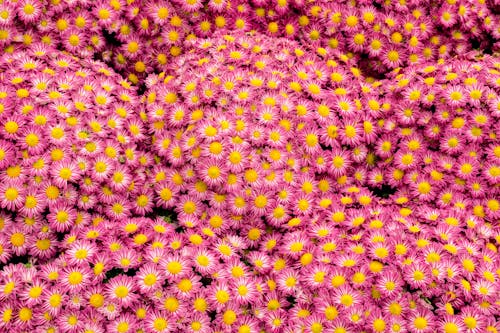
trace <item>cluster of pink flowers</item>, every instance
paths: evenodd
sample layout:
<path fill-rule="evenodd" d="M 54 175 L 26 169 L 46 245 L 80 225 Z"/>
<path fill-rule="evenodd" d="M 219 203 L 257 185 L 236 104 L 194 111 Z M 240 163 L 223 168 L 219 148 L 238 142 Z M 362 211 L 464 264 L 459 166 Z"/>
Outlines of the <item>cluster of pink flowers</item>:
<path fill-rule="evenodd" d="M 211 0 L 207 1 L 197 0 L 112 0 L 108 1 L 70 0 L 33 0 L 13 1 L 0 2 L 0 47 L 7 46 L 14 42 L 21 42 L 27 45 L 37 41 L 64 50 L 81 57 L 95 57 L 103 60 L 135 83 L 139 83 L 152 71 L 161 69 L 171 57 L 176 57 L 186 51 L 185 41 L 208 37 L 215 33 L 227 31 L 243 32 L 256 31 L 272 37 L 284 37 L 319 47 L 334 49 L 351 57 L 363 64 L 367 72 L 382 75 L 391 69 L 403 65 L 416 64 L 466 53 L 473 48 L 479 48 L 488 52 L 498 50 L 500 34 L 497 0 L 399 1 L 355 1 L 253 0 Z"/>
<path fill-rule="evenodd" d="M 405 332 L 479 333 L 500 331 L 500 59 L 490 54 L 499 48 L 498 1 L 449 0 L 445 3 L 412 1 L 278 1 L 176 0 L 170 1 L 0 0 L 0 47 L 6 51 L 0 58 L 0 332 L 141 333 L 184 332 L 213 333 L 308 332 L 312 333 Z"/>
<path fill-rule="evenodd" d="M 57 325 L 64 332 L 83 327 L 80 323 L 73 327 L 60 318 L 68 318 L 79 311 L 78 303 L 71 305 L 70 300 L 82 299 L 81 288 L 91 282 L 88 271 L 93 267 L 96 279 L 109 269 L 104 266 L 99 269 L 99 262 L 104 260 L 124 269 L 136 265 L 137 253 L 128 249 L 117 252 L 118 256 L 112 259 L 98 243 L 102 237 L 112 243 L 108 229 L 115 228 L 111 222 L 126 220 L 134 214 L 140 216 L 152 211 L 153 199 L 147 175 L 153 156 L 144 149 L 147 139 L 145 124 L 146 117 L 134 88 L 103 63 L 80 60 L 37 43 L 26 50 L 4 55 L 0 61 L 0 166 L 1 170 L 0 201 L 0 263 L 2 263 L 1 292 L 2 331 L 19 332 L 39 326 L 50 330 L 53 320 L 57 319 Z M 22 264 L 11 265 L 20 261 L 34 267 L 25 270 Z"/>
<path fill-rule="evenodd" d="M 158 205 L 176 210 L 178 222 L 188 235 L 213 248 L 220 246 L 220 237 L 245 237 L 243 257 L 260 279 L 264 276 L 275 299 L 263 298 L 264 305 L 252 309 L 267 331 L 313 331 L 331 330 L 361 331 L 426 332 L 447 326 L 447 332 L 485 329 L 498 306 L 498 256 L 495 244 L 500 236 L 497 223 L 500 211 L 499 196 L 500 145 L 497 139 L 499 114 L 499 63 L 489 56 L 479 59 L 464 58 L 394 72 L 388 80 L 375 81 L 364 79 L 355 65 L 325 53 L 319 55 L 287 39 L 270 39 L 261 35 L 228 35 L 198 41 L 192 46 L 196 51 L 172 61 L 162 74 L 148 77 L 146 110 L 153 139 L 153 153 L 162 158 L 160 165 L 169 165 L 173 170 L 164 170 L 171 176 L 157 183 Z M 388 200 L 374 195 L 385 185 L 396 191 Z M 471 308 L 479 316 L 470 321 Z M 277 299 L 277 310 L 269 303 Z"/>

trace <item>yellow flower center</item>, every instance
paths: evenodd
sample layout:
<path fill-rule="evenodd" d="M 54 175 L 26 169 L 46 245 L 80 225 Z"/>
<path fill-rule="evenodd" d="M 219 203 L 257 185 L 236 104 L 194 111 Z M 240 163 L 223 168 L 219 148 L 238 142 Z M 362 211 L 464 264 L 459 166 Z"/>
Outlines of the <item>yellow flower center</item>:
<path fill-rule="evenodd" d="M 124 298 L 128 296 L 129 291 L 127 287 L 125 286 L 118 286 L 115 290 L 114 292 L 116 297 L 120 298 Z"/>

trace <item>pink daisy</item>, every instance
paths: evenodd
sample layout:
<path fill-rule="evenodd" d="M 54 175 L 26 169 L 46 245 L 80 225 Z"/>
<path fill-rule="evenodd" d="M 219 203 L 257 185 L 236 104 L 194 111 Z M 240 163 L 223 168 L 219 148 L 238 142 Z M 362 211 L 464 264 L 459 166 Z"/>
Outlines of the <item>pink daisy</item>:
<path fill-rule="evenodd" d="M 391 297 L 396 295 L 401 292 L 403 283 L 400 274 L 395 271 L 391 270 L 383 273 L 381 277 L 377 281 L 377 289 L 381 291 L 385 296 Z"/>
<path fill-rule="evenodd" d="M 31 245 L 29 252 L 32 256 L 42 259 L 46 259 L 50 258 L 57 252 L 57 248 L 58 242 L 54 235 L 45 235 L 41 234 L 43 235 L 38 235 Z"/>
<path fill-rule="evenodd" d="M 15 151 L 14 146 L 11 142 L 3 140 L 0 140 L 0 168 L 4 168 L 5 167 L 14 160 L 15 160 L 15 155 L 16 155 Z"/>
<path fill-rule="evenodd" d="M 22 184 L 14 181 L 15 182 L 5 182 L 0 185 L 0 206 L 3 208 L 14 211 L 22 207 L 25 195 L 25 191 Z"/>
<path fill-rule="evenodd" d="M 76 219 L 76 212 L 74 209 L 61 199 L 53 204 L 51 207 L 50 213 L 47 215 L 47 219 L 50 225 L 55 230 L 59 232 L 64 232 L 69 230 L 74 223 Z"/>
<path fill-rule="evenodd" d="M 129 313 L 124 313 L 115 318 L 112 323 L 108 324 L 107 329 L 108 332 L 117 333 L 126 333 L 133 332 L 140 325 L 138 325 L 136 317 Z"/>
<path fill-rule="evenodd" d="M 58 162 L 54 163 L 51 169 L 51 174 L 53 178 L 54 184 L 62 188 L 66 187 L 69 182 L 74 182 L 80 179 L 81 177 L 78 167 L 75 163 L 68 161 L 63 160 Z"/>
<path fill-rule="evenodd" d="M 164 333 L 171 332 L 176 326 L 175 322 L 171 322 L 171 316 L 164 311 L 151 310 L 147 313 L 147 317 L 145 319 L 145 326 L 149 332 L 158 333 Z"/>
<path fill-rule="evenodd" d="M 66 254 L 67 254 L 68 262 L 76 265 L 85 263 L 86 262 L 91 262 L 92 259 L 97 250 L 97 249 L 93 243 L 82 241 L 78 241 L 71 244 Z"/>
<path fill-rule="evenodd" d="M 433 314 L 429 310 L 419 309 L 415 311 L 412 311 L 407 319 L 407 326 L 409 331 L 413 333 L 419 333 L 430 332 L 434 330 L 435 324 L 435 319 Z"/>
<path fill-rule="evenodd" d="M 329 169 L 329 173 L 335 177 L 341 176 L 345 174 L 350 166 L 351 162 L 348 154 L 345 150 L 336 149 L 331 151 L 329 161 L 330 159 Z"/>
<path fill-rule="evenodd" d="M 92 274 L 89 269 L 82 266 L 78 267 L 68 267 L 61 272 L 61 286 L 64 290 L 75 291 L 81 290 L 91 283 Z"/>
<path fill-rule="evenodd" d="M 105 289 L 105 292 L 109 299 L 118 303 L 125 307 L 129 306 L 138 299 L 138 295 L 135 292 L 137 287 L 134 279 L 126 276 L 121 275 L 116 277 L 109 281 Z"/>

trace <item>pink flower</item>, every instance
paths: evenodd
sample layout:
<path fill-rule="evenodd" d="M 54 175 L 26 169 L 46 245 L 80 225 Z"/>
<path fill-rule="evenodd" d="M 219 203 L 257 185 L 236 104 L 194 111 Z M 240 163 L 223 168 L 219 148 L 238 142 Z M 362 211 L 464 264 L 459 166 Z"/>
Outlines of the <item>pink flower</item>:
<path fill-rule="evenodd" d="M 110 280 L 106 287 L 105 292 L 109 299 L 120 304 L 125 307 L 129 307 L 134 302 L 138 299 L 138 295 L 135 292 L 137 287 L 135 282 L 132 278 L 125 276 L 121 275 L 114 278 Z"/>
<path fill-rule="evenodd" d="M 351 163 L 348 153 L 344 150 L 337 149 L 332 151 L 329 160 L 329 168 L 328 170 L 331 175 L 335 177 L 339 177 L 345 174 Z"/>
<path fill-rule="evenodd" d="M 21 183 L 13 181 L 15 182 L 11 182 L 3 183 L 0 187 L 0 205 L 1 207 L 12 211 L 18 209 L 23 205 L 24 193 L 25 191 Z"/>
<path fill-rule="evenodd" d="M 61 199 L 54 203 L 51 207 L 51 212 L 46 216 L 50 226 L 54 228 L 55 231 L 62 232 L 69 231 L 76 219 L 76 212 L 74 209 Z"/>
<path fill-rule="evenodd" d="M 79 267 L 69 267 L 63 270 L 61 274 L 61 287 L 65 289 L 62 290 L 78 291 L 83 289 L 90 284 L 91 280 L 91 273 L 88 268 L 84 268 L 84 265 Z"/>

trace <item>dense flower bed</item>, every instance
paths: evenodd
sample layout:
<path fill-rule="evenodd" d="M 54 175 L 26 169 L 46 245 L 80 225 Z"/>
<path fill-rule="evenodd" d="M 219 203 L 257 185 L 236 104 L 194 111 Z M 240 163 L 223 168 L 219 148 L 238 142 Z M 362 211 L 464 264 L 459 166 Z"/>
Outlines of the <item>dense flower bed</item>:
<path fill-rule="evenodd" d="M 34 42 L 41 42 L 84 58 L 94 56 L 98 57 L 126 76 L 134 83 L 138 83 L 154 70 L 158 71 L 170 60 L 186 51 L 185 41 L 208 37 L 215 33 L 227 31 L 243 32 L 256 31 L 272 37 L 283 37 L 316 47 L 331 48 L 352 57 L 373 75 L 381 75 L 396 67 L 433 61 L 467 53 L 473 48 L 479 48 L 488 53 L 498 51 L 500 34 L 498 13 L 499 5 L 495 0 L 399 1 L 354 1 L 254 0 L 212 0 L 208 1 L 194 0 L 139 0 L 121 0 L 99 1 L 80 0 L 64 1 L 60 0 L 14 1 L 6 0 L 0 4 L 1 15 L 0 20 L 0 47 L 9 45 L 14 40 L 28 45 Z"/>
<path fill-rule="evenodd" d="M 498 4 L 494 1 L 403 2 L 253 1 L 36 1 L 0 1 L 0 45 L 5 51 L 0 60 L 0 332 L 239 332 L 416 332 L 498 332 L 500 328 L 499 278 L 500 205 L 500 61 L 494 52 L 498 49 Z"/>

